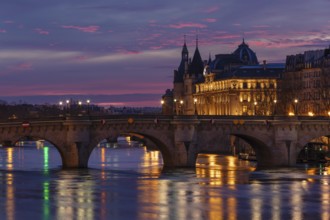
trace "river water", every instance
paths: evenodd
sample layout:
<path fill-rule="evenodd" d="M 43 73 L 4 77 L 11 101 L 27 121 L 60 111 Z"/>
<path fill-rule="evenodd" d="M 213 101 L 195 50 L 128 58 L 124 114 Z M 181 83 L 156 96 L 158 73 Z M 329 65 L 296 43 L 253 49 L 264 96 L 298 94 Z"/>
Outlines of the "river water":
<path fill-rule="evenodd" d="M 198 156 L 197 169 L 183 169 L 163 170 L 161 154 L 157 151 L 149 151 L 142 147 L 138 148 L 105 148 L 99 147 L 94 150 L 89 161 L 89 169 L 75 170 L 61 170 L 61 159 L 56 149 L 51 146 L 22 146 L 11 148 L 0 148 L 0 219 L 40 219 L 44 220 L 53 219 L 63 220 L 70 219 L 177 219 L 271 219 L 275 220 L 286 219 L 321 219 L 326 220 L 330 219 L 330 167 L 325 165 L 317 165 L 313 166 L 301 165 L 294 168 L 286 169 L 255 171 L 255 163 L 239 160 L 235 157 L 206 154 Z"/>

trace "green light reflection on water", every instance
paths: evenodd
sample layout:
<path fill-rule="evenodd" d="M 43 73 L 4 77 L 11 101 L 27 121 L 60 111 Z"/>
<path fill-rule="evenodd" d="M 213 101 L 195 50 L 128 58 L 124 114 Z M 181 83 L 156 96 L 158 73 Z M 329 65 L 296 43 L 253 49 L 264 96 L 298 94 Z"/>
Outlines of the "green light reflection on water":
<path fill-rule="evenodd" d="M 44 219 L 49 219 L 50 206 L 49 205 L 49 193 L 50 195 L 49 188 L 49 181 L 45 181 L 43 184 L 43 211 Z"/>
<path fill-rule="evenodd" d="M 44 173 L 47 174 L 48 174 L 49 170 L 49 148 L 48 146 L 44 146 L 43 148 L 44 158 Z"/>

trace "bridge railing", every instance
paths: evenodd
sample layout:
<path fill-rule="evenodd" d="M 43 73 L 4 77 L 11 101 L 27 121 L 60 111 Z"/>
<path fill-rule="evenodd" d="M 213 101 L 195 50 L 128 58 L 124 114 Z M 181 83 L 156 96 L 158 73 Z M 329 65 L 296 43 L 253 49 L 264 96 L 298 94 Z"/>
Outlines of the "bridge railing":
<path fill-rule="evenodd" d="M 25 118 L 15 119 L 1 119 L 0 124 L 5 124 L 9 123 L 14 124 L 14 123 L 43 122 L 52 122 L 75 121 L 98 121 L 104 120 L 121 121 L 130 119 L 134 121 L 152 121 L 150 120 L 159 121 L 187 120 L 212 121 L 212 120 L 219 121 L 233 121 L 237 120 L 252 121 L 330 121 L 330 117 L 324 116 L 316 116 L 312 117 L 308 116 L 252 116 L 218 115 L 159 115 L 151 114 L 153 115 L 139 114 L 133 114 L 131 115 L 111 115 L 89 116 L 86 115 L 82 116 L 64 116 L 42 117 Z"/>

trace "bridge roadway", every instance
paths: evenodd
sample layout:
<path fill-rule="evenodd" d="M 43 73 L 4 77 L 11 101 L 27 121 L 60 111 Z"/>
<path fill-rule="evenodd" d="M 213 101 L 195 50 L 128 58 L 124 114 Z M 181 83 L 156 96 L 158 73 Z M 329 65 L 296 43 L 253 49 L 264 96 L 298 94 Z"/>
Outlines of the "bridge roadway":
<path fill-rule="evenodd" d="M 197 155 L 202 152 L 228 152 L 232 144 L 230 140 L 232 136 L 239 137 L 251 145 L 256 153 L 258 168 L 269 168 L 295 165 L 298 154 L 305 144 L 317 137 L 330 135 L 330 122 L 328 117 L 301 117 L 271 116 L 267 117 L 249 116 L 175 116 L 153 115 L 110 115 L 106 116 L 89 116 L 38 118 L 19 120 L 8 120 L 0 122 L 0 142 L 3 146 L 12 145 L 23 138 L 34 138 L 47 140 L 57 148 L 61 156 L 63 168 L 83 168 L 87 167 L 90 154 L 100 141 L 106 139 L 114 139 L 123 133 L 144 138 L 150 144 L 156 145 L 163 155 L 164 166 L 171 167 L 191 167 L 195 166 Z"/>

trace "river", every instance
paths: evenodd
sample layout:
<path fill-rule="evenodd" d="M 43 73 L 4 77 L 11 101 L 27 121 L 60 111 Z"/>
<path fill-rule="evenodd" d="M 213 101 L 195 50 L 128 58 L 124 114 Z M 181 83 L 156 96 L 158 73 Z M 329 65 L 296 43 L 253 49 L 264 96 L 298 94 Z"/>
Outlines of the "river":
<path fill-rule="evenodd" d="M 224 156 L 208 154 L 203 154 L 198 157 L 196 169 L 181 169 L 163 170 L 161 154 L 157 151 L 148 151 L 145 147 L 135 148 L 112 148 L 96 147 L 92 154 L 89 163 L 89 169 L 73 170 L 62 170 L 60 155 L 53 146 L 23 146 L 11 148 L 0 148 L 0 219 L 12 220 L 17 219 L 40 219 L 44 220 L 57 219 L 61 220 L 70 219 L 170 219 L 212 219 L 216 220 L 239 219 L 271 219 L 275 220 L 286 219 L 321 219 L 326 220 L 330 219 L 330 167 L 325 165 L 299 165 L 293 168 L 255 171 L 255 163 L 239 160 L 232 156 Z"/>

